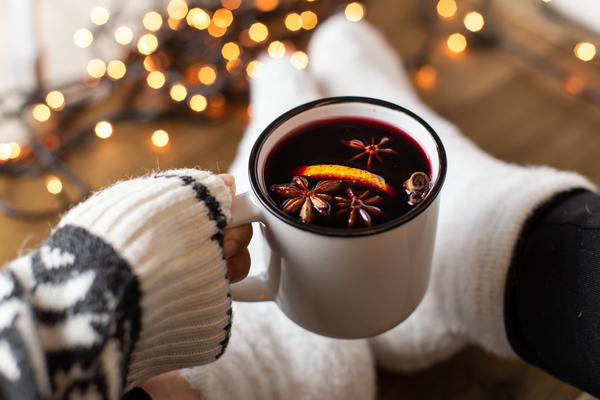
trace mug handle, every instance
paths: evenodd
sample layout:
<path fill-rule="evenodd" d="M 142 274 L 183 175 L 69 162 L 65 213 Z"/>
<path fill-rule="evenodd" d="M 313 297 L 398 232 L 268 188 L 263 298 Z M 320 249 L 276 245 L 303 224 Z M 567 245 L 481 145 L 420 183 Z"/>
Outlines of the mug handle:
<path fill-rule="evenodd" d="M 268 276 L 266 272 L 256 275 L 247 277 L 243 280 L 230 285 L 230 293 L 233 301 L 247 302 L 274 301 L 274 297 L 269 288 L 268 281 Z M 262 212 L 252 191 L 248 191 L 234 196 L 231 210 L 232 220 L 226 227 L 231 228 L 253 222 L 262 222 Z"/>

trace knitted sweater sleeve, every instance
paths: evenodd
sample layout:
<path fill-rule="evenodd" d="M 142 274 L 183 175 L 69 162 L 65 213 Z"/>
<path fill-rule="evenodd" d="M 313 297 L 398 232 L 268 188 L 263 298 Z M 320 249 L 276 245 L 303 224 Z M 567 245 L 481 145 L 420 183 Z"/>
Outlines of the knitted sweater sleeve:
<path fill-rule="evenodd" d="M 0 399 L 47 399 L 88 398 L 119 399 L 122 393 L 154 375 L 181 368 L 208 363 L 222 356 L 229 339 L 231 323 L 231 307 L 225 261 L 222 256 L 222 231 L 230 218 L 231 193 L 223 182 L 212 174 L 197 170 L 174 170 L 119 183 L 93 196 L 67 213 L 47 241 L 38 249 L 10 263 L 0 271 Z"/>

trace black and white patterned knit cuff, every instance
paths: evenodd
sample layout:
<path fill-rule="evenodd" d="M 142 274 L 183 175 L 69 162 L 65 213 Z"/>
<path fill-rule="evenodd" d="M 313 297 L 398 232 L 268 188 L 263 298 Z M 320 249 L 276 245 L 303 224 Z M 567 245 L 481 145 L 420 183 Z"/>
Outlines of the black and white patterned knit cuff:
<path fill-rule="evenodd" d="M 231 193 L 222 180 L 207 172 L 196 170 L 175 170 L 119 183 L 95 195 L 66 214 L 49 240 L 38 250 L 9 264 L 0 274 L 0 315 L 7 316 L 0 323 L 0 392 L 0 398 L 15 392 L 22 398 L 84 396 L 118 399 L 125 384 L 127 390 L 155 375 L 180 368 L 208 363 L 221 356 L 229 340 L 231 321 L 231 307 L 225 261 L 222 256 L 222 230 L 230 219 Z"/>

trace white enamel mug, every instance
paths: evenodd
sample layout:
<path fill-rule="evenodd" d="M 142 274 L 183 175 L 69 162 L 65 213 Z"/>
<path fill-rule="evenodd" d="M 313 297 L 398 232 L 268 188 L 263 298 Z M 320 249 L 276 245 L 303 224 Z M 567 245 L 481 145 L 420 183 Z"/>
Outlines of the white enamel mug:
<path fill-rule="evenodd" d="M 389 330 L 407 318 L 421 301 L 428 285 L 437 226 L 439 195 L 445 177 L 447 165 L 445 151 L 440 139 L 431 127 L 415 114 L 397 105 L 375 99 L 355 97 L 337 97 L 315 101 L 298 107 L 282 115 L 267 127 L 255 142 L 249 161 L 249 173 L 252 190 L 236 196 L 232 208 L 233 218 L 232 227 L 251 222 L 260 222 L 263 234 L 270 250 L 268 265 L 265 272 L 231 285 L 231 294 L 235 301 L 275 301 L 279 307 L 291 320 L 308 330 L 325 336 L 348 339 L 369 337 Z M 263 176 L 265 161 L 272 148 L 289 133 L 314 121 L 339 117 L 359 117 L 381 121 L 396 127 L 410 135 L 422 148 L 429 159 L 431 170 L 431 189 L 424 200 L 407 213 L 398 218 L 382 224 L 360 229 L 333 229 L 300 222 L 281 211 L 268 196 Z"/>

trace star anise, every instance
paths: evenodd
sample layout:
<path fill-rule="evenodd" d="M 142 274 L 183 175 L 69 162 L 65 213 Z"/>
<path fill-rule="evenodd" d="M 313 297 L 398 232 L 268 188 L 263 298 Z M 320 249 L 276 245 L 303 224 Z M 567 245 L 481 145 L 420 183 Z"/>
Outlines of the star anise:
<path fill-rule="evenodd" d="M 290 214 L 294 214 L 299 211 L 299 218 L 301 222 L 312 222 L 316 216 L 315 209 L 320 215 L 325 215 L 329 213 L 331 209 L 329 202 L 332 198 L 328 193 L 332 193 L 339 189 L 342 182 L 341 180 L 327 180 L 317 183 L 312 190 L 309 190 L 307 181 L 304 177 L 298 176 L 294 176 L 292 180 L 292 184 L 286 184 L 272 185 L 271 190 L 281 197 L 286 199 L 281 206 L 283 211 Z"/>
<path fill-rule="evenodd" d="M 382 152 L 389 153 L 398 153 L 395 150 L 386 148 L 381 148 L 382 145 L 392 140 L 386 137 L 382 138 L 378 144 L 375 144 L 375 139 L 376 138 L 372 137 L 371 144 L 365 144 L 362 140 L 355 139 L 348 141 L 342 139 L 342 142 L 350 147 L 359 149 L 363 151 L 349 160 L 348 162 L 353 161 L 365 155 L 368 155 L 367 168 L 370 168 L 373 156 L 377 157 L 377 158 L 383 165 L 384 163 L 378 153 Z"/>
<path fill-rule="evenodd" d="M 358 196 L 352 188 L 348 187 L 347 190 L 347 196 L 335 196 L 333 199 L 335 203 L 335 206 L 341 208 L 335 214 L 348 214 L 348 227 L 353 228 L 357 223 L 360 220 L 363 225 L 369 227 L 371 226 L 371 217 L 381 217 L 385 215 L 376 205 L 381 203 L 384 199 L 383 197 L 372 194 L 370 190 L 367 190 Z"/>

